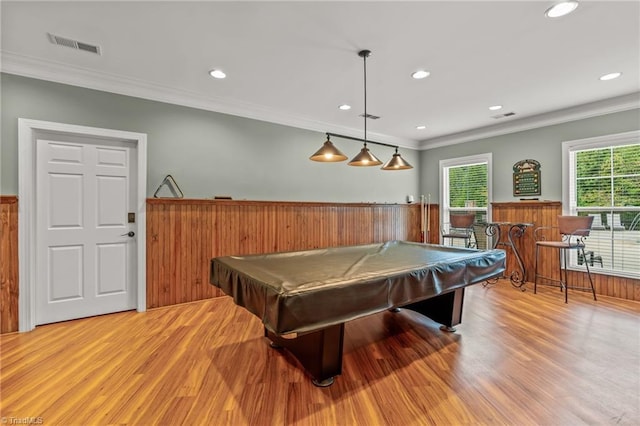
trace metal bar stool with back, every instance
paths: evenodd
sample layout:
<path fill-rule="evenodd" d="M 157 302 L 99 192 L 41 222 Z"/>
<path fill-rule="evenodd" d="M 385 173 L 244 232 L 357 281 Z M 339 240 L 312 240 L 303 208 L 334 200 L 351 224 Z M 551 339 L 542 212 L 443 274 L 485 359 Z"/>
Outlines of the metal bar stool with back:
<path fill-rule="evenodd" d="M 568 277 L 567 268 L 568 264 L 567 253 L 570 250 L 576 250 L 579 255 L 582 259 L 586 259 L 585 252 L 585 238 L 589 235 L 594 218 L 593 216 L 566 216 L 558 215 L 558 227 L 539 227 L 534 232 L 534 237 L 536 241 L 535 262 L 534 295 L 536 293 L 538 280 L 539 277 L 547 280 L 560 283 L 560 287 L 565 293 L 565 303 L 568 303 L 568 288 L 579 289 L 589 289 L 585 287 L 570 287 L 568 284 Z M 559 253 L 559 278 L 555 279 L 538 274 L 539 250 L 542 247 L 557 249 Z M 557 230 L 560 236 L 560 240 L 546 240 L 545 230 Z M 590 272 L 588 262 L 584 262 L 594 300 L 597 300 L 593 282 Z"/>
<path fill-rule="evenodd" d="M 443 232 L 442 236 L 443 238 L 443 244 L 447 238 L 450 239 L 450 244 L 453 245 L 453 239 L 460 239 L 464 240 L 464 246 L 468 248 L 475 246 L 475 235 L 474 228 L 475 214 L 473 213 L 464 214 L 456 213 L 450 213 L 450 224 L 448 232 Z"/>

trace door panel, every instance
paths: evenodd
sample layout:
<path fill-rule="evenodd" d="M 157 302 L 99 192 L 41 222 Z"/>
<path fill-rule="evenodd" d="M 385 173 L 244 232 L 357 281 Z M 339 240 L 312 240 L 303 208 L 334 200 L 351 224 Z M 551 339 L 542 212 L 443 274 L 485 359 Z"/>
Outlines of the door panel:
<path fill-rule="evenodd" d="M 58 163 L 81 164 L 83 151 L 81 146 L 77 145 L 63 144 L 58 144 L 54 142 L 49 143 L 50 157 L 50 163 Z"/>
<path fill-rule="evenodd" d="M 97 227 L 112 226 L 126 227 L 127 205 L 127 182 L 125 177 L 103 176 L 97 176 L 97 189 L 96 194 L 98 207 L 97 214 Z"/>
<path fill-rule="evenodd" d="M 49 228 L 66 227 L 81 227 L 83 222 L 82 218 L 83 212 L 83 199 L 82 195 L 83 189 L 83 175 L 74 174 L 49 173 L 49 190 L 50 194 L 48 206 L 49 216 Z"/>
<path fill-rule="evenodd" d="M 36 140 L 36 195 L 39 208 L 36 217 L 36 325 L 136 308 L 136 292 L 134 287 L 136 246 L 135 239 L 125 235 L 130 231 L 136 231 L 136 225 L 127 223 L 127 213 L 134 210 L 136 195 L 136 173 L 132 173 L 132 149 L 129 143 L 64 135 L 46 134 Z"/>
<path fill-rule="evenodd" d="M 96 295 L 103 295 L 126 292 L 126 279 L 125 268 L 120 267 L 127 264 L 127 248 L 128 244 L 124 243 L 119 243 L 115 244 L 99 244 L 97 247 L 97 286 Z"/>
<path fill-rule="evenodd" d="M 49 247 L 48 266 L 49 272 L 48 276 L 49 302 L 58 302 L 68 300 L 82 299 L 84 295 L 83 286 L 83 246 L 62 246 L 58 247 Z"/>
<path fill-rule="evenodd" d="M 122 168 L 127 166 L 127 151 L 123 149 L 117 149 L 97 148 L 97 164 L 101 166 L 119 167 Z"/>

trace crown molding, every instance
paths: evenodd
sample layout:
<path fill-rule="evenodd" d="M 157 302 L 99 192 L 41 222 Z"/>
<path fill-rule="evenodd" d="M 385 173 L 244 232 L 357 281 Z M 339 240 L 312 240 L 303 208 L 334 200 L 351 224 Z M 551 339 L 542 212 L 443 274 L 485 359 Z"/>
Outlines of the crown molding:
<path fill-rule="evenodd" d="M 478 128 L 467 131 L 420 141 L 418 150 L 424 150 L 462 143 L 524 131 L 593 117 L 640 108 L 640 91 L 629 94 L 576 106 L 519 119 L 495 125 Z"/>
<path fill-rule="evenodd" d="M 327 132 L 340 133 L 359 138 L 362 129 L 339 126 L 277 111 L 261 105 L 240 102 L 224 98 L 207 96 L 200 94 L 144 81 L 72 66 L 67 64 L 39 59 L 2 50 L 0 54 L 0 70 L 6 73 L 128 96 L 264 121 L 277 124 L 323 133 Z M 419 141 L 372 132 L 368 132 L 370 139 L 410 149 L 424 150 L 523 131 L 627 110 L 640 108 L 640 91 L 630 94 L 524 118 L 449 135 Z"/>
<path fill-rule="evenodd" d="M 356 129 L 309 119 L 274 110 L 261 105 L 240 102 L 224 98 L 207 96 L 200 94 L 157 84 L 148 81 L 133 79 L 111 74 L 27 56 L 8 51 L 1 50 L 0 70 L 5 73 L 118 94 L 128 96 L 226 114 L 324 133 L 329 131 L 358 137 L 362 129 Z M 411 149 L 418 149 L 419 141 L 370 132 L 368 138 Z"/>

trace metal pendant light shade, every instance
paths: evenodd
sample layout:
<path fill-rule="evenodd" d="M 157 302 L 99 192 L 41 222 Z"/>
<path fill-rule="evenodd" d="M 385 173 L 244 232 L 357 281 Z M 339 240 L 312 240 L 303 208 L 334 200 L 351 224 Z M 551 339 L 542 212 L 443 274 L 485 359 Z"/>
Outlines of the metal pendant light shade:
<path fill-rule="evenodd" d="M 382 162 L 370 152 L 365 143 L 364 147 L 361 149 L 360 153 L 355 156 L 347 165 L 354 166 L 376 166 L 382 164 Z"/>
<path fill-rule="evenodd" d="M 381 169 L 386 170 L 404 170 L 414 168 L 407 161 L 403 159 L 396 149 L 396 151 L 391 158 L 386 164 L 385 163 Z"/>
<path fill-rule="evenodd" d="M 338 148 L 336 148 L 327 135 L 327 139 L 324 143 L 323 146 L 310 157 L 309 158 L 314 161 L 323 162 L 338 162 L 346 160 L 347 156 L 341 152 Z"/>

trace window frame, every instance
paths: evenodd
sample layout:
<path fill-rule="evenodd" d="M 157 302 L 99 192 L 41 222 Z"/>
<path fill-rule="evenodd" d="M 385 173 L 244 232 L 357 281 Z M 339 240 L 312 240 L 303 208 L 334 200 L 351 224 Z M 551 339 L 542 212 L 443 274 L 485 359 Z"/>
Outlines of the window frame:
<path fill-rule="evenodd" d="M 491 203 L 493 198 L 492 183 L 493 172 L 492 169 L 492 153 L 484 153 L 468 156 L 443 159 L 439 161 L 439 184 L 440 192 L 439 196 L 440 212 L 440 229 L 444 231 L 446 222 L 445 219 L 449 217 L 449 211 L 470 211 L 468 212 L 486 211 L 487 222 L 490 222 L 492 213 Z M 449 206 L 449 182 L 447 168 L 466 166 L 485 163 L 487 166 L 487 207 L 453 208 Z M 440 243 L 443 244 L 442 231 L 440 234 Z"/>
<path fill-rule="evenodd" d="M 640 143 L 640 130 L 620 133 L 582 139 L 566 141 L 562 142 L 562 207 L 564 215 L 577 215 L 580 210 L 590 211 L 594 210 L 603 209 L 601 207 L 593 208 L 579 208 L 577 205 L 577 191 L 575 186 L 576 180 L 576 168 L 571 156 L 574 152 L 592 149 L 599 149 L 636 144 Z M 640 278 L 640 273 L 619 270 L 610 268 L 601 270 L 591 268 L 591 272 L 636 279 Z M 584 269 L 580 266 L 569 262 L 568 269 L 579 271 Z M 613 211 L 617 208 L 613 206 L 606 208 L 606 211 Z M 621 210 L 629 210 L 628 206 L 627 208 L 618 208 Z"/>

